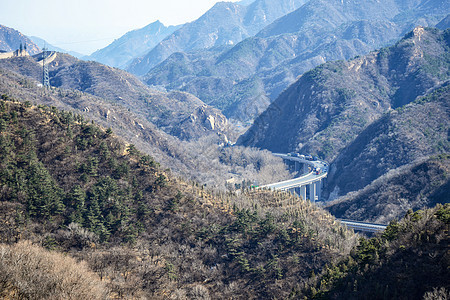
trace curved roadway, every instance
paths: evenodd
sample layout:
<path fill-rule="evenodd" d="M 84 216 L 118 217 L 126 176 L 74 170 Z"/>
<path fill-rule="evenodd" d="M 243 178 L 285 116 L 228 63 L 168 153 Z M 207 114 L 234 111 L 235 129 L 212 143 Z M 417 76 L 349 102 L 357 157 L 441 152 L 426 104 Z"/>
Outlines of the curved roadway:
<path fill-rule="evenodd" d="M 311 171 L 297 178 L 265 185 L 260 187 L 274 190 L 286 190 L 301 186 L 307 185 L 313 183 L 322 179 L 327 176 L 328 167 L 327 163 L 319 160 L 313 161 L 302 159 L 298 157 L 292 156 L 286 154 L 274 153 L 274 155 L 285 159 L 312 166 Z M 320 174 L 316 175 L 314 171 L 315 168 L 319 168 L 323 171 Z"/>
<path fill-rule="evenodd" d="M 324 178 L 327 176 L 328 169 L 328 165 L 326 162 L 318 160 L 312 161 L 289 155 L 285 154 L 278 153 L 274 153 L 274 155 L 288 160 L 312 166 L 311 171 L 308 173 L 296 178 L 288 180 L 265 185 L 258 188 L 263 188 L 275 190 L 286 190 L 306 185 L 311 184 Z M 341 223 L 352 229 L 357 230 L 374 233 L 373 232 L 383 231 L 387 226 L 382 224 L 369 223 L 350 220 L 340 220 L 338 219 Z M 315 174 L 314 169 L 319 167 L 322 171 L 321 174 Z"/>

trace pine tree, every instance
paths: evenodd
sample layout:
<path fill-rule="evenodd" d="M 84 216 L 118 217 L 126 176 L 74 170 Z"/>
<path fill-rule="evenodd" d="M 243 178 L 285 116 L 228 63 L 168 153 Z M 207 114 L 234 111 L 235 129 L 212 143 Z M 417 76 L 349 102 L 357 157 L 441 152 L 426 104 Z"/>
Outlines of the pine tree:
<path fill-rule="evenodd" d="M 71 208 L 72 212 L 70 214 L 68 223 L 72 223 L 72 222 L 80 224 L 84 224 L 84 220 L 83 216 L 85 213 L 86 209 L 85 205 L 86 195 L 85 191 L 78 185 L 76 185 L 71 191 L 68 196 L 67 198 L 66 205 Z"/>
<path fill-rule="evenodd" d="M 28 171 L 27 192 L 28 200 L 27 204 L 30 211 L 30 215 L 38 217 L 43 217 L 47 219 L 54 215 L 61 214 L 64 210 L 65 207 L 62 200 L 62 191 L 56 184 L 48 171 L 41 162 L 37 161 L 30 162 L 30 167 Z"/>

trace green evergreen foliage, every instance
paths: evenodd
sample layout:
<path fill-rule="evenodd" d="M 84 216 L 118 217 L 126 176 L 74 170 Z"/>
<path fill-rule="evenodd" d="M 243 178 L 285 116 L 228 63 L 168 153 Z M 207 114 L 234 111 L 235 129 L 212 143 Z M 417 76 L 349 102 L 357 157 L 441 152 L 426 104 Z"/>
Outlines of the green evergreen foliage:
<path fill-rule="evenodd" d="M 334 261 L 350 250 L 357 240 L 354 234 L 335 224 L 332 217 L 322 210 L 289 194 L 264 191 L 251 191 L 244 188 L 239 196 L 229 193 L 211 192 L 203 185 L 187 183 L 172 176 L 169 171 L 161 169 L 151 156 L 142 154 L 133 144 L 127 146 L 94 124 L 85 122 L 81 117 L 46 106 L 27 106 L 16 102 L 0 100 L 0 118 L 4 125 L 0 138 L 0 241 L 14 242 L 24 238 L 30 239 L 53 251 L 61 251 L 85 261 L 102 278 L 108 278 L 108 288 L 121 298 L 164 298 L 165 293 L 210 294 L 219 297 L 268 297 L 285 295 L 312 271 L 318 272 L 327 263 Z M 281 281 L 286 288 L 280 290 L 278 285 Z"/>
<path fill-rule="evenodd" d="M 107 241 L 113 234 L 127 242 L 135 240 L 136 230 L 132 223 L 137 221 L 128 208 L 135 198 L 143 201 L 140 186 L 119 183 L 118 179 L 130 180 L 130 164 L 127 157 L 121 157 L 117 155 L 120 150 L 110 136 L 93 124 L 87 124 L 71 113 L 60 112 L 53 108 L 43 107 L 36 109 L 27 105 L 23 106 L 2 100 L 0 107 L 0 117 L 3 132 L 0 136 L 0 184 L 2 188 L 1 200 L 6 201 L 18 202 L 25 205 L 25 215 L 33 220 L 45 222 L 51 221 L 62 226 L 72 223 L 83 224 L 85 228 L 99 236 L 101 241 Z M 132 144 L 129 148 L 130 156 L 138 156 L 145 173 L 153 172 L 156 165 L 150 156 L 140 154 Z M 30 130 L 29 123 L 37 120 L 42 116 L 48 118 L 53 125 L 35 130 Z M 155 181 L 158 187 L 164 187 L 165 178 L 162 173 Z M 58 134 L 53 142 L 47 140 L 48 135 Z M 62 132 L 53 132 L 55 125 L 61 127 Z"/>
<path fill-rule="evenodd" d="M 448 291 L 450 287 L 448 279 L 450 275 L 449 270 L 450 265 L 447 256 L 449 239 L 448 232 L 449 228 L 448 217 L 450 210 L 450 204 L 443 205 L 439 204 L 434 208 L 414 212 L 409 211 L 403 220 L 392 222 L 383 233 L 370 239 L 361 238 L 358 246 L 354 248 L 349 257 L 337 264 L 326 267 L 315 282 L 303 291 L 303 295 L 312 299 L 422 299 L 425 293 L 439 288 Z"/>

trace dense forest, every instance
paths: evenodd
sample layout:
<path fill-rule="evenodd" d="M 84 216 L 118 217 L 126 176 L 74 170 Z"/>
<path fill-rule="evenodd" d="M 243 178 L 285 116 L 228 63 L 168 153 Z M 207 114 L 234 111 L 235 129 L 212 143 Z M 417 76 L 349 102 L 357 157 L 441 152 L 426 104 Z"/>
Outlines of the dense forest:
<path fill-rule="evenodd" d="M 36 107 L 27 102 L 21 103 L 4 94 L 0 103 L 0 173 L 0 209 L 2 216 L 0 227 L 0 241 L 5 244 L 14 244 L 25 239 L 54 252 L 60 252 L 86 263 L 100 278 L 110 297 L 137 298 L 141 297 L 160 298 L 174 297 L 179 299 L 200 297 L 225 298 L 258 298 L 287 297 L 292 289 L 302 287 L 327 264 L 336 263 L 346 255 L 357 242 L 357 236 L 337 223 L 332 216 L 316 206 L 290 194 L 242 190 L 241 194 L 212 192 L 194 182 L 186 182 L 172 175 L 169 170 L 162 169 L 152 157 L 140 153 L 134 145 L 121 142 L 115 137 L 111 129 L 103 129 L 77 115 L 44 106 Z M 4 278 L 8 293 L 19 295 L 26 293 L 18 283 Z M 15 245 L 33 257 L 47 252 L 40 250 L 28 250 L 29 244 L 24 243 Z M 3 256 L 5 269 L 11 264 L 12 256 Z M 7 272 L 21 272 L 12 268 Z M 48 296 L 56 290 L 48 289 Z"/>

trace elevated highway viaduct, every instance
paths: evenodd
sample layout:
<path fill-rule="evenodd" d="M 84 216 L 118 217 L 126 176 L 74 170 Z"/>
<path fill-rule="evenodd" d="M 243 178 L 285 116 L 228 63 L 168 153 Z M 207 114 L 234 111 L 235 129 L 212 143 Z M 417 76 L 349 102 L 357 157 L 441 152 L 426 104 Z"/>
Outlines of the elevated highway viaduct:
<path fill-rule="evenodd" d="M 321 199 L 321 192 L 323 187 L 323 183 L 328 174 L 328 163 L 320 160 L 310 160 L 306 159 L 301 156 L 296 156 L 288 154 L 274 153 L 274 155 L 280 157 L 284 160 L 294 164 L 295 171 L 300 172 L 303 167 L 304 173 L 302 176 L 292 179 L 260 186 L 259 189 L 266 189 L 286 191 L 294 192 L 301 196 L 305 200 L 309 200 L 313 202 Z M 384 230 L 387 226 L 382 224 L 378 224 L 362 222 L 350 220 L 337 220 L 346 226 L 355 230 L 372 233 Z M 318 172 L 315 170 L 321 170 Z"/>

